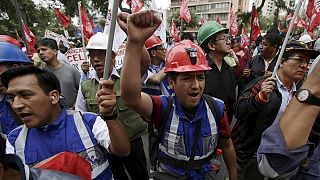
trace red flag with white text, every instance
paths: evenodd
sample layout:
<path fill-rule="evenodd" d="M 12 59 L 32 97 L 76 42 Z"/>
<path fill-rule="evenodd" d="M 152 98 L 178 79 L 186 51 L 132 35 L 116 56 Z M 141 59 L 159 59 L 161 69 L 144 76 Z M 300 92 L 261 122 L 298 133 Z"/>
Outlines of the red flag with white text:
<path fill-rule="evenodd" d="M 140 0 L 127 0 L 126 3 L 130 6 L 133 13 L 136 12 L 140 11 L 144 6 L 144 3 Z"/>
<path fill-rule="evenodd" d="M 251 26 L 251 30 L 252 40 L 256 41 L 257 37 L 261 34 L 260 29 L 258 17 L 258 14 L 255 6 L 253 3 L 252 13 Z"/>
<path fill-rule="evenodd" d="M 244 48 L 250 44 L 250 39 L 247 33 L 244 24 L 242 27 L 241 43 L 241 48 Z"/>
<path fill-rule="evenodd" d="M 307 28 L 308 24 L 301 18 L 298 16 L 297 16 L 294 23 L 292 27 L 292 29 L 293 31 L 296 27 Z M 288 28 L 289 26 L 291 21 L 293 16 L 294 15 L 290 14 L 289 15 L 288 14 L 286 18 L 287 26 Z"/>
<path fill-rule="evenodd" d="M 190 23 L 192 19 L 191 18 L 190 11 L 189 13 L 188 6 L 186 0 L 182 0 L 181 2 L 180 11 L 180 18 L 182 18 L 188 23 Z"/>
<path fill-rule="evenodd" d="M 230 11 L 230 32 L 232 36 L 236 36 L 238 33 L 238 26 L 236 17 L 233 11 L 232 4 L 231 2 Z"/>
<path fill-rule="evenodd" d="M 172 18 L 171 27 L 171 34 L 175 40 L 175 42 L 179 42 L 178 30 L 177 29 L 176 24 L 175 24 L 173 19 Z"/>
<path fill-rule="evenodd" d="M 28 49 L 30 53 L 30 55 L 33 55 L 36 51 L 34 47 L 34 46 L 36 42 L 36 38 L 28 26 L 24 23 L 23 24 L 23 29 L 25 34 L 26 40 L 27 46 L 28 44 Z"/>
<path fill-rule="evenodd" d="M 94 26 L 92 22 L 91 22 L 89 18 L 86 14 L 81 5 L 80 8 L 81 13 L 80 11 L 82 22 L 82 27 L 79 28 L 83 28 L 84 38 L 87 43 L 88 41 L 91 37 L 92 36 L 94 35 L 93 30 Z"/>
<path fill-rule="evenodd" d="M 57 17 L 61 24 L 64 28 L 68 28 L 69 24 L 70 26 L 71 20 L 68 16 L 66 16 L 57 9 L 55 8 L 53 9 L 54 11 L 57 16 Z"/>
<path fill-rule="evenodd" d="M 309 0 L 309 4 L 310 3 L 314 5 L 311 5 L 310 9 L 312 9 L 311 13 L 312 15 L 310 19 L 309 31 L 312 32 L 316 27 L 320 25 L 320 0 L 312 0 L 311 1 L 311 3 L 310 0 Z M 309 9 L 309 5 L 308 3 L 308 7 Z M 313 1 L 313 4 L 312 2 Z"/>

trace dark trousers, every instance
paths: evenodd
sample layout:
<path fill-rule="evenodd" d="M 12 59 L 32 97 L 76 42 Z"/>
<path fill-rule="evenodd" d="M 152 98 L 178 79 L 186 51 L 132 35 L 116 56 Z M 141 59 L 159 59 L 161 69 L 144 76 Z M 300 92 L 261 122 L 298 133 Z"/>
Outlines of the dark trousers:
<path fill-rule="evenodd" d="M 111 154 L 109 154 L 108 158 L 110 166 L 111 167 L 113 176 L 115 180 L 129 180 L 125 171 L 125 169 L 126 169 L 132 180 L 148 180 L 149 178 L 147 168 L 146 159 L 143 147 L 143 143 L 141 137 L 137 138 L 137 139 L 130 141 L 131 149 L 129 156 L 125 157 L 121 157 Z"/>
<path fill-rule="evenodd" d="M 243 153 L 237 153 L 237 170 L 238 180 L 264 180 L 264 176 L 259 173 L 258 166 L 256 156 L 250 157 L 247 156 L 242 154 Z"/>

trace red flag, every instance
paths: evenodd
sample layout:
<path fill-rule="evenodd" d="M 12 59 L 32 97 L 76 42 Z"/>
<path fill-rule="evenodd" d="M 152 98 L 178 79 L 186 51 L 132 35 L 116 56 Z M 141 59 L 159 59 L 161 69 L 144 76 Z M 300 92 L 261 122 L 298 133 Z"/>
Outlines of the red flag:
<path fill-rule="evenodd" d="M 221 26 L 221 23 L 222 25 L 221 20 L 219 16 L 216 18 L 216 22 L 220 24 Z"/>
<path fill-rule="evenodd" d="M 230 11 L 230 32 L 232 36 L 236 36 L 238 33 L 238 26 L 236 17 L 234 13 L 233 14 L 232 4 L 231 2 Z"/>
<path fill-rule="evenodd" d="M 176 23 L 175 25 L 173 18 L 172 20 L 171 29 L 171 33 L 175 40 L 175 42 L 179 42 L 178 29 L 177 31 Z"/>
<path fill-rule="evenodd" d="M 314 0 L 312 10 L 312 15 L 310 20 L 309 31 L 312 32 L 316 27 L 320 25 L 320 0 Z M 310 4 L 310 1 L 309 2 Z M 309 7 L 309 4 L 308 5 Z"/>
<path fill-rule="evenodd" d="M 255 41 L 257 37 L 261 34 L 260 29 L 258 18 L 258 15 L 255 5 L 253 4 L 252 12 L 251 27 L 252 40 L 254 40 Z"/>
<path fill-rule="evenodd" d="M 83 32 L 85 41 L 88 42 L 88 41 L 91 37 L 92 36 L 94 35 L 93 30 L 94 26 L 93 24 L 88 17 L 82 7 L 81 5 L 80 8 L 81 13 L 80 11 L 82 22 L 82 27 L 79 28 L 83 28 Z"/>
<path fill-rule="evenodd" d="M 34 47 L 34 46 L 36 42 L 36 38 L 29 28 L 24 22 L 23 24 L 23 28 L 25 35 L 26 39 L 26 43 L 27 43 L 30 54 L 31 55 L 33 55 L 36 51 Z"/>
<path fill-rule="evenodd" d="M 250 44 L 250 39 L 247 33 L 244 24 L 242 27 L 241 43 L 241 48 L 244 48 Z"/>
<path fill-rule="evenodd" d="M 186 0 L 182 0 L 180 10 L 180 18 L 182 18 L 188 23 L 192 22 L 191 21 L 191 17 L 190 13 L 188 9 L 188 6 Z"/>
<path fill-rule="evenodd" d="M 126 3 L 130 6 L 133 13 L 136 12 L 140 11 L 144 6 L 144 3 L 140 0 L 127 0 Z"/>
<path fill-rule="evenodd" d="M 310 19 L 312 18 L 312 16 L 314 8 L 314 0 L 309 0 L 308 3 L 307 9 L 306 12 L 307 17 Z"/>
<path fill-rule="evenodd" d="M 57 17 L 59 20 L 61 24 L 64 28 L 68 28 L 69 24 L 70 26 L 71 20 L 68 16 L 66 16 L 63 14 L 58 10 L 54 8 L 54 11 L 57 16 Z"/>
<path fill-rule="evenodd" d="M 292 27 L 293 31 L 296 27 L 306 28 L 308 25 L 305 21 L 298 16 L 297 16 L 294 23 Z M 287 14 L 286 21 L 289 28 L 290 21 L 291 22 L 293 16 L 294 15 L 290 14 L 288 16 Z"/>

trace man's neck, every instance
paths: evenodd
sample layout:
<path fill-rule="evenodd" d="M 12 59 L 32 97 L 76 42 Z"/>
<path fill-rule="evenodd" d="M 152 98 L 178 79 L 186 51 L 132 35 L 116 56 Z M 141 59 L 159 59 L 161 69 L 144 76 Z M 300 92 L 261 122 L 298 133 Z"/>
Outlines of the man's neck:
<path fill-rule="evenodd" d="M 160 66 L 161 62 L 162 62 L 162 60 L 156 57 L 152 58 L 151 59 L 151 63 L 156 66 Z"/>
<path fill-rule="evenodd" d="M 61 107 L 59 106 L 61 105 L 57 105 L 53 107 L 52 106 L 50 116 L 50 120 L 47 125 L 53 124 L 59 117 L 62 111 Z"/>
<path fill-rule="evenodd" d="M 277 52 L 272 53 L 271 55 L 267 55 L 267 57 L 263 57 L 268 63 L 272 60 L 274 60 L 272 59 L 276 56 Z"/>
<path fill-rule="evenodd" d="M 210 51 L 209 54 L 210 59 L 214 62 L 213 63 L 217 66 L 219 70 L 221 69 L 223 60 L 225 55 L 219 54 L 221 53 L 217 53 L 214 51 Z"/>
<path fill-rule="evenodd" d="M 53 68 L 57 68 L 61 66 L 63 64 L 57 59 L 53 59 L 53 60 L 46 62 L 46 65 L 49 67 Z"/>
<path fill-rule="evenodd" d="M 278 76 L 278 77 L 284 86 L 290 91 L 292 89 L 292 85 L 294 82 L 292 79 L 285 75 L 281 69 L 279 69 L 277 74 Z"/>

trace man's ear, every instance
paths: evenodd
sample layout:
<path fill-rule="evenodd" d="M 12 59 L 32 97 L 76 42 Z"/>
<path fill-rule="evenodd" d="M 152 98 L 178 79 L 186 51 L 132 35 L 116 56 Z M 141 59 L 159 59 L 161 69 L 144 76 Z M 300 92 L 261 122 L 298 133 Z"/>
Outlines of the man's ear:
<path fill-rule="evenodd" d="M 171 89 L 174 89 L 174 84 L 175 84 L 174 80 L 170 77 L 168 77 L 168 79 L 169 85 Z"/>
<path fill-rule="evenodd" d="M 286 62 L 286 61 L 283 57 L 280 62 L 280 65 L 279 65 L 282 69 L 283 67 L 284 62 Z"/>
<path fill-rule="evenodd" d="M 208 42 L 208 49 L 211 50 L 215 50 L 215 44 L 211 42 Z"/>
<path fill-rule="evenodd" d="M 59 103 L 60 97 L 60 93 L 56 90 L 54 90 L 49 93 L 49 97 L 52 103 L 52 104 L 56 104 Z"/>
<path fill-rule="evenodd" d="M 150 52 L 152 56 L 156 56 L 156 51 L 155 50 L 151 50 Z"/>

